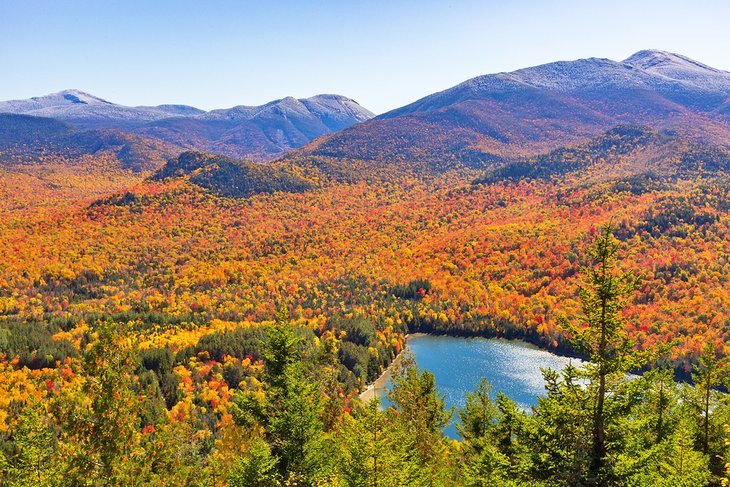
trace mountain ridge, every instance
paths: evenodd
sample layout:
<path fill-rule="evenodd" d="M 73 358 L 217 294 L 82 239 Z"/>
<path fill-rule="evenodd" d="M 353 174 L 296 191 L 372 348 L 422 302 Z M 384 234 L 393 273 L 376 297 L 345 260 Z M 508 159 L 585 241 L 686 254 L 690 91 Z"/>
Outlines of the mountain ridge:
<path fill-rule="evenodd" d="M 730 73 L 704 65 L 685 56 L 654 50 L 638 51 L 623 61 L 595 58 L 553 62 L 510 72 L 478 76 L 352 127 L 322 137 L 291 153 L 288 157 L 322 157 L 379 161 L 384 164 L 394 161 L 410 161 L 413 165 L 429 166 L 437 172 L 460 167 L 488 167 L 496 161 L 535 155 L 592 138 L 617 125 L 638 124 L 662 130 L 673 130 L 700 142 L 730 146 Z"/>
<path fill-rule="evenodd" d="M 372 118 L 374 114 L 350 98 L 340 95 L 324 94 L 302 99 L 286 97 L 258 106 L 238 106 L 230 108 L 206 111 L 187 105 L 168 105 L 130 107 L 116 104 L 79 90 L 64 90 L 53 94 L 28 99 L 0 102 L 0 113 L 35 116 L 59 120 L 85 130 L 109 129 L 124 130 L 138 136 L 155 139 L 165 144 L 178 147 L 179 152 L 190 150 L 215 153 L 260 162 L 271 160 L 287 151 L 304 145 L 317 137 Z"/>

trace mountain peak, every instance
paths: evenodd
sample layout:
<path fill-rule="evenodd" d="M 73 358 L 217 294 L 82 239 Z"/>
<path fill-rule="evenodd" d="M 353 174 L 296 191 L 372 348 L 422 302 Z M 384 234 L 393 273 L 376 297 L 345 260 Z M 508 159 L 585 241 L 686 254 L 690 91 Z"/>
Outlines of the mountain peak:
<path fill-rule="evenodd" d="M 47 100 L 50 102 L 55 102 L 59 104 L 84 104 L 88 105 L 99 104 L 107 104 L 111 105 L 113 103 L 80 90 L 74 89 L 68 89 L 59 92 L 47 95 L 43 97 L 33 98 L 35 100 Z"/>
<path fill-rule="evenodd" d="M 640 50 L 622 62 L 631 66 L 649 71 L 657 71 L 668 68 L 682 68 L 695 71 L 702 70 L 714 73 L 723 73 L 723 71 L 706 65 L 683 55 L 655 49 Z"/>

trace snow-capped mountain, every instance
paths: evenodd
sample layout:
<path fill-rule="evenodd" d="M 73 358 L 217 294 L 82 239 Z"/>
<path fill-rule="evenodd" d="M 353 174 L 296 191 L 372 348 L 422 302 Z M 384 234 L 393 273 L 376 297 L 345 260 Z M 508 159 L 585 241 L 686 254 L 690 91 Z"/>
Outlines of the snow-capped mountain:
<path fill-rule="evenodd" d="M 658 50 L 644 50 L 636 53 L 623 61 L 623 64 L 636 68 L 652 76 L 655 81 L 662 81 L 677 82 L 701 91 L 716 92 L 725 96 L 730 96 L 730 72 L 720 70 L 706 65 L 681 55 Z"/>
<path fill-rule="evenodd" d="M 497 159 L 535 154 L 591 138 L 619 124 L 641 124 L 657 129 L 675 130 L 689 137 L 721 145 L 730 145 L 730 73 L 703 64 L 681 55 L 655 50 L 644 50 L 620 61 L 598 58 L 556 62 L 506 73 L 479 76 L 353 127 L 316 140 L 297 153 L 369 160 L 411 160 L 450 167 L 455 162 L 481 166 Z"/>
<path fill-rule="evenodd" d="M 264 118 L 271 115 L 281 116 L 289 118 L 315 118 L 320 121 L 332 131 L 341 129 L 355 122 L 361 122 L 371 118 L 375 115 L 351 99 L 338 95 L 323 94 L 303 99 L 296 99 L 292 97 L 288 97 L 259 106 L 237 106 L 232 108 L 213 110 L 203 114 L 198 118 L 210 120 L 252 120 L 258 118 Z"/>
<path fill-rule="evenodd" d="M 60 92 L 44 96 L 31 98 L 26 100 L 16 100 L 0 102 L 0 113 L 8 113 L 28 115 L 52 118 L 71 123 L 81 128 L 132 128 L 151 121 L 177 116 L 204 113 L 193 107 L 178 105 L 164 105 L 157 107 L 130 107 L 113 103 L 103 99 L 78 90 L 65 90 Z"/>
<path fill-rule="evenodd" d="M 379 118 L 390 118 L 410 113 L 432 110 L 458 102 L 487 98 L 533 90 L 558 94 L 577 94 L 609 92 L 619 90 L 649 91 L 664 94 L 691 92 L 712 97 L 730 97 L 730 73 L 713 68 L 680 55 L 657 50 L 643 50 L 620 62 L 602 58 L 591 58 L 572 61 L 561 61 L 518 70 L 513 72 L 493 74 L 476 77 L 444 91 L 428 96 L 409 105 L 384 114 Z"/>
<path fill-rule="evenodd" d="M 57 93 L 29 99 L 0 102 L 0 113 L 37 116 L 63 121 L 82 129 L 123 129 L 178 146 L 182 150 L 199 150 L 259 161 L 271 159 L 290 149 L 302 146 L 317 137 L 372 118 L 374 114 L 347 97 L 336 95 L 319 95 L 304 99 L 288 97 L 259 106 L 239 106 L 207 112 L 187 105 L 167 105 L 130 107 L 113 103 L 78 90 L 66 90 Z"/>

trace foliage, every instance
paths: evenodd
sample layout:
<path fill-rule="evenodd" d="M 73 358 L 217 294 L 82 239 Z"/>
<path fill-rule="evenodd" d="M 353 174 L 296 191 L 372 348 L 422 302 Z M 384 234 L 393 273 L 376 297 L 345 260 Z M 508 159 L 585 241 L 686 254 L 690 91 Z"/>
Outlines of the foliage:
<path fill-rule="evenodd" d="M 261 193 L 270 193 L 276 191 L 301 192 L 311 188 L 311 183 L 282 168 L 276 166 L 239 161 L 222 156 L 217 156 L 191 152 L 186 152 L 171 160 L 152 177 L 156 180 L 162 180 L 167 178 L 186 177 L 193 183 L 218 195 L 229 197 L 246 197 Z"/>
<path fill-rule="evenodd" d="M 529 159 L 557 170 L 471 185 L 478 172 L 445 157 L 435 176 L 404 159 L 381 171 L 378 161 L 333 159 L 323 155 L 259 167 L 190 154 L 191 166 L 152 180 L 122 168 L 113 153 L 33 155 L 34 164 L 0 164 L 0 466 L 3 485 L 55 478 L 70 484 L 179 485 L 262 484 L 381 485 L 577 485 L 598 479 L 613 485 L 718 484 L 728 457 L 729 401 L 714 388 L 726 381 L 724 362 L 728 349 L 730 192 L 722 149 L 711 150 L 664 133 L 623 127 L 584 145 Z M 529 413 L 482 383 L 459 416 L 463 439 L 451 442 L 441 430 L 450 419 L 433 377 L 404 359 L 388 408 L 360 404 L 356 396 L 404 350 L 406 334 L 413 331 L 521 338 L 551 350 L 593 358 L 593 367 L 545 373 L 547 393 Z M 664 350 L 664 343 L 678 344 L 658 370 L 629 381 L 622 374 Z M 589 250 L 598 238 L 605 251 L 630 250 L 604 275 L 594 267 Z M 595 451 L 596 410 L 603 396 L 604 453 Z M 472 153 L 475 168 L 495 163 L 462 140 L 452 148 Z M 689 379 L 695 371 L 694 385 L 676 386 L 674 377 Z M 616 240 L 607 237 L 604 224 L 614 221 Z M 640 284 L 629 286 L 634 271 L 643 275 Z M 321 141 L 323 149 L 336 151 L 336 142 Z M 600 477 L 595 476 L 594 459 L 601 458 Z M 580 267 L 593 269 L 584 283 Z"/>

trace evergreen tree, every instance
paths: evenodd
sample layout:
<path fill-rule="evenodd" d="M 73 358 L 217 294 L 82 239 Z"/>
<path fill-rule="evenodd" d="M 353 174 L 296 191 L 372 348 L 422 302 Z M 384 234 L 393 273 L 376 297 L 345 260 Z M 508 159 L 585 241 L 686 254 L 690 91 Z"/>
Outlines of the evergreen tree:
<path fill-rule="evenodd" d="M 700 411 L 701 421 L 701 444 L 703 453 L 708 454 L 710 449 L 710 436 L 711 414 L 713 409 L 717 402 L 717 393 L 716 388 L 721 384 L 725 369 L 720 363 L 714 346 L 708 343 L 704 346 L 694 371 L 692 375 L 692 379 L 697 393 L 697 398 L 695 402 Z"/>
<path fill-rule="evenodd" d="M 525 413 L 519 410 L 517 404 L 501 392 L 497 394 L 496 402 L 497 410 L 497 423 L 496 434 L 497 445 L 500 451 L 509 459 L 511 472 L 514 473 L 521 468 L 525 451 L 524 445 L 520 443 L 518 439 L 524 427 Z"/>
<path fill-rule="evenodd" d="M 673 434 L 667 443 L 668 448 L 660 464 L 659 476 L 654 479 L 657 485 L 672 487 L 691 487 L 707 485 L 711 477 L 708 465 L 708 456 L 695 450 L 693 432 L 687 417 L 682 417 L 679 422 Z"/>
<path fill-rule="evenodd" d="M 492 387 L 486 379 L 482 378 L 476 390 L 466 394 L 466 404 L 464 408 L 458 411 L 459 422 L 456 427 L 459 433 L 464 440 L 469 441 L 485 437 L 496 427 L 496 419 L 498 410 L 490 396 Z"/>
<path fill-rule="evenodd" d="M 636 351 L 634 344 L 627 336 L 624 320 L 621 312 L 635 288 L 638 279 L 629 272 L 622 273 L 617 271 L 616 259 L 619 247 L 613 235 L 613 227 L 608 223 L 602 229 L 589 253 L 593 265 L 583 270 L 587 281 L 579 290 L 582 306 L 582 312 L 577 325 L 564 318 L 560 320 L 567 333 L 567 337 L 572 346 L 585 354 L 590 361 L 585 367 L 593 395 L 591 426 L 591 446 L 589 472 L 587 480 L 590 484 L 601 486 L 607 485 L 607 474 L 604 470 L 607 451 L 606 436 L 606 403 L 611 381 L 621 380 L 626 372 L 650 362 L 652 353 Z"/>
<path fill-rule="evenodd" d="M 582 384 L 582 375 L 576 367 L 569 365 L 560 373 L 550 369 L 542 370 L 546 384 L 547 396 L 538 398 L 538 406 L 533 409 L 532 415 L 525 417 L 524 427 L 520 432 L 520 439 L 528 450 L 525 468 L 528 482 L 542 483 L 549 486 L 584 485 L 590 461 L 592 412 L 592 398 L 589 392 Z"/>
<path fill-rule="evenodd" d="M 389 409 L 389 423 L 396 428 L 401 428 L 412 443 L 417 460 L 427 485 L 439 484 L 446 485 L 454 479 L 447 473 L 451 465 L 447 464 L 450 457 L 449 446 L 443 435 L 443 429 L 450 423 L 452 411 L 446 410 L 444 396 L 438 392 L 433 374 L 428 371 L 420 371 L 411 355 L 406 355 L 400 362 L 392 378 L 393 385 L 387 396 L 392 405 Z"/>
<path fill-rule="evenodd" d="M 237 406 L 233 412 L 238 424 L 252 429 L 258 424 L 263 430 L 263 436 L 270 449 L 270 458 L 275 459 L 277 476 L 285 481 L 311 486 L 315 479 L 331 466 L 321 463 L 327 459 L 319 455 L 323 448 L 327 448 L 322 421 L 322 398 L 320 385 L 306 376 L 298 347 L 300 339 L 296 337 L 283 318 L 269 329 L 264 353 L 263 398 L 254 393 L 240 392 L 236 397 Z"/>
<path fill-rule="evenodd" d="M 694 417 L 698 432 L 698 444 L 701 451 L 708 456 L 712 473 L 719 479 L 724 473 L 724 460 L 729 451 L 724 440 L 724 425 L 730 423 L 730 401 L 726 395 L 722 395 L 717 389 L 728 375 L 728 367 L 719 357 L 714 346 L 707 343 L 704 347 L 692 374 L 692 379 L 694 386 L 686 402 L 694 406 Z"/>
<path fill-rule="evenodd" d="M 138 476 L 141 467 L 132 459 L 139 453 L 140 435 L 140 398 L 133 390 L 137 388 L 135 381 L 136 356 L 132 344 L 120 331 L 120 325 L 112 322 L 103 322 L 96 326 L 97 339 L 84 352 L 81 389 L 65 391 L 57 401 L 56 410 L 65 431 L 70 437 L 66 445 L 69 452 L 69 461 L 63 480 L 73 485 L 136 485 L 144 481 Z"/>
<path fill-rule="evenodd" d="M 5 473 L 0 479 L 0 485 L 5 485 L 9 487 L 33 485 L 40 487 L 53 485 L 58 474 L 58 460 L 55 456 L 56 448 L 56 440 L 48 422 L 48 418 L 40 404 L 27 404 L 20 417 L 20 423 L 13 437 L 15 454 L 9 458 L 5 458 L 0 451 L 0 472 Z"/>
<path fill-rule="evenodd" d="M 355 411 L 354 416 L 346 415 L 339 433 L 340 441 L 340 456 L 341 460 L 340 471 L 345 485 L 356 487 L 394 487 L 417 484 L 421 476 L 421 468 L 415 453 L 413 440 L 399 424 L 390 420 L 389 414 L 380 410 L 380 401 L 377 397 Z"/>
<path fill-rule="evenodd" d="M 463 439 L 463 450 L 465 459 L 464 474 L 465 485 L 472 486 L 479 486 L 506 485 L 511 466 L 509 457 L 501 450 L 504 448 L 511 451 L 512 435 L 511 406 L 504 396 L 497 396 L 500 403 L 501 409 L 493 402 L 490 396 L 492 386 L 483 378 L 475 392 L 468 393 L 465 407 L 458 412 L 459 422 L 457 429 Z M 498 423 L 500 414 L 504 414 L 505 425 Z"/>
<path fill-rule="evenodd" d="M 273 455 L 268 445 L 262 439 L 257 439 L 251 445 L 249 454 L 238 459 L 233 469 L 228 478 L 229 485 L 232 487 L 275 487 L 280 485 L 280 478 L 277 472 L 277 459 Z"/>
<path fill-rule="evenodd" d="M 641 379 L 646 386 L 642 402 L 644 416 L 649 418 L 649 428 L 653 433 L 653 443 L 657 444 L 663 441 L 672 430 L 673 416 L 678 403 L 679 396 L 676 383 L 673 377 L 673 371 L 668 368 L 647 371 Z"/>

